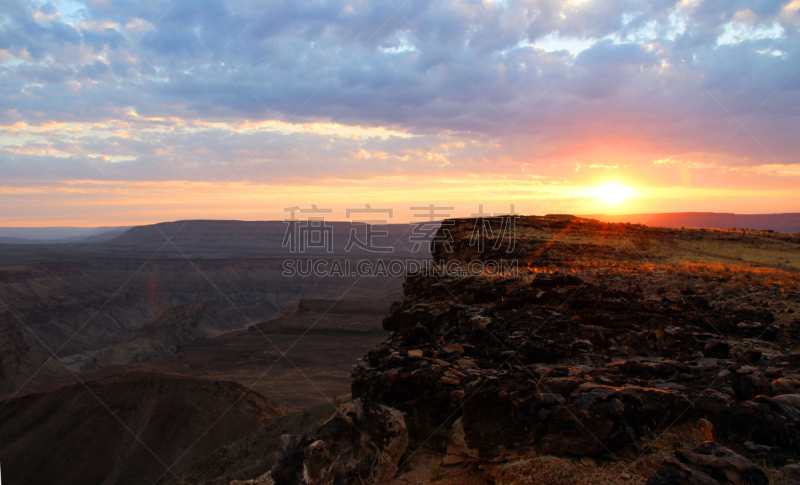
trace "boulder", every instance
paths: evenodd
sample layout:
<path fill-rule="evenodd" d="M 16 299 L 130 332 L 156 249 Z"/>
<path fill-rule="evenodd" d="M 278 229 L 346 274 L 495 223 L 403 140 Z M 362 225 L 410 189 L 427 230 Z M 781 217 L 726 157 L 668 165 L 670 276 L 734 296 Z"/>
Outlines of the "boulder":
<path fill-rule="evenodd" d="M 752 441 L 747 441 L 740 447 L 736 449 L 752 461 L 764 464 L 773 467 L 782 467 L 790 463 L 798 462 L 798 457 L 794 454 L 781 448 L 753 443 Z"/>
<path fill-rule="evenodd" d="M 785 483 L 788 481 L 800 482 L 800 464 L 796 463 L 792 463 L 781 468 L 779 472 Z"/>
<path fill-rule="evenodd" d="M 758 444 L 778 447 L 800 454 L 800 394 L 791 394 L 773 397 L 759 396 L 752 400 L 741 403 L 734 402 L 727 406 L 721 415 L 716 428 L 720 437 L 734 443 L 743 443 L 748 440 Z"/>
<path fill-rule="evenodd" d="M 696 470 L 678 460 L 676 457 L 668 457 L 662 463 L 655 475 L 647 481 L 647 485 L 720 485 L 720 483 L 704 473 Z"/>
<path fill-rule="evenodd" d="M 576 388 L 571 394 L 567 405 L 558 407 L 552 412 L 547 424 L 547 431 L 540 441 L 540 449 L 547 453 L 564 453 L 581 456 L 605 455 L 634 442 L 650 429 L 656 429 L 667 426 L 688 415 L 691 404 L 686 398 L 676 393 L 649 388 L 632 387 L 620 388 L 584 383 Z"/>
<path fill-rule="evenodd" d="M 316 485 L 340 483 L 365 484 L 382 483 L 392 478 L 396 472 L 398 464 L 408 445 L 408 434 L 402 413 L 394 409 L 364 400 L 358 399 L 338 407 L 336 412 L 315 431 L 302 435 L 285 435 L 281 437 L 281 445 L 270 477 L 279 485 Z"/>
<path fill-rule="evenodd" d="M 788 394 L 793 394 L 800 390 L 800 381 L 790 378 L 780 378 L 772 381 L 772 387 L 773 393 L 777 395 Z"/>
<path fill-rule="evenodd" d="M 771 383 L 765 379 L 752 374 L 747 374 L 737 373 L 733 383 L 733 389 L 737 398 L 740 400 L 750 400 L 760 395 L 771 395 L 773 387 Z"/>
<path fill-rule="evenodd" d="M 708 485 L 769 485 L 769 480 L 765 472 L 748 459 L 715 442 L 705 442 L 693 450 L 677 450 L 674 457 L 669 457 L 665 459 L 655 476 L 648 480 L 647 485 L 695 485 L 699 484 Z"/>

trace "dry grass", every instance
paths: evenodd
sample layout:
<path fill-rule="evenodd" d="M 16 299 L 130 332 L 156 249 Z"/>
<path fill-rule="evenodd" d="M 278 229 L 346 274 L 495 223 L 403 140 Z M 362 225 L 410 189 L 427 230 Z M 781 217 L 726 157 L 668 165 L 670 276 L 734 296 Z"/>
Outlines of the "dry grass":
<path fill-rule="evenodd" d="M 405 472 L 400 472 L 391 483 L 395 485 L 462 485 L 483 484 L 504 485 L 642 485 L 655 474 L 664 459 L 673 455 L 675 450 L 695 448 L 704 442 L 715 439 L 711 423 L 703 419 L 675 425 L 668 429 L 649 433 L 636 443 L 617 454 L 618 461 L 611 461 L 530 454 L 506 462 L 494 463 L 474 463 L 448 467 L 441 467 L 442 454 L 423 452 L 413 456 Z M 762 462 L 756 464 L 767 473 L 771 484 L 779 482 L 780 476 L 777 469 Z"/>
<path fill-rule="evenodd" d="M 676 264 L 693 262 L 708 264 L 715 263 L 747 267 L 752 265 L 765 266 L 793 271 L 800 270 L 800 237 L 771 232 L 715 229 L 675 229 L 620 225 L 575 223 L 563 229 L 527 226 L 519 228 L 516 235 L 518 240 L 549 241 L 545 246 L 572 245 L 590 247 L 596 250 L 586 252 L 585 261 L 615 260 L 618 252 L 634 253 L 642 259 L 654 262 Z"/>

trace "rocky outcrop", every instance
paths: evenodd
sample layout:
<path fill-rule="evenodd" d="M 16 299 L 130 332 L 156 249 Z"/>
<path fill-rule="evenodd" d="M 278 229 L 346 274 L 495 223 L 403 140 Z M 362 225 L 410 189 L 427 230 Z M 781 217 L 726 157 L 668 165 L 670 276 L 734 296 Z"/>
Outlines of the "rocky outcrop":
<path fill-rule="evenodd" d="M 404 411 L 414 446 L 431 446 L 449 454 L 444 463 L 502 459 L 527 452 L 579 456 L 613 456 L 651 431 L 664 430 L 681 422 L 709 419 L 719 435 L 738 448 L 750 439 L 756 445 L 775 446 L 794 456 L 793 397 L 784 395 L 797 388 L 800 359 L 790 348 L 800 335 L 795 315 L 800 299 L 797 291 L 732 276 L 723 268 L 716 273 L 694 272 L 644 262 L 635 249 L 618 251 L 596 235 L 602 232 L 595 223 L 577 218 L 522 218 L 517 223 L 518 240 L 511 250 L 488 243 L 482 254 L 470 242 L 473 221 L 459 220 L 447 226 L 453 252 L 448 254 L 442 244 L 433 255 L 466 263 L 496 258 L 515 259 L 520 266 L 520 274 L 503 276 L 417 275 L 406 278 L 404 300 L 393 306 L 383 322 L 390 338 L 363 357 L 353 369 L 352 396 Z M 663 232 L 650 234 L 650 243 L 670 243 Z M 549 240 L 537 235 L 546 230 L 558 234 Z M 632 237 L 634 227 L 622 226 L 622 231 Z M 580 237 L 561 237 L 573 229 Z"/>
<path fill-rule="evenodd" d="M 408 435 L 403 415 L 395 409 L 358 399 L 340 407 L 330 418 L 317 429 L 304 435 L 285 435 L 281 437 L 281 447 L 270 475 L 273 482 L 282 485 L 365 484 L 381 484 L 393 477 L 408 444 Z"/>
<path fill-rule="evenodd" d="M 757 396 L 754 400 L 743 402 L 734 402 L 727 406 L 720 417 L 719 435 L 731 442 L 751 441 L 758 444 L 775 447 L 798 454 L 800 454 L 800 394 L 787 394 L 771 398 L 765 395 Z"/>
<path fill-rule="evenodd" d="M 691 451 L 685 450 L 676 451 L 674 457 L 669 457 L 664 461 L 654 477 L 648 481 L 647 485 L 768 485 L 770 481 L 766 473 L 746 458 L 717 443 L 707 442 Z"/>

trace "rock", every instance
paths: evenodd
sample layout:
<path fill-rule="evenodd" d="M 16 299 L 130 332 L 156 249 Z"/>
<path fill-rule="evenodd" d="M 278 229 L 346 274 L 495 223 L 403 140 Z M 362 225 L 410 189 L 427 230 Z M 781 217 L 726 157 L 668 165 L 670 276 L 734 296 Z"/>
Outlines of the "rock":
<path fill-rule="evenodd" d="M 694 410 L 698 416 L 715 422 L 721 414 L 733 400 L 732 397 L 724 393 L 711 389 L 705 389 L 695 397 L 694 404 Z"/>
<path fill-rule="evenodd" d="M 755 288 L 744 297 L 727 297 L 718 287 L 732 281 L 730 272 L 709 269 L 702 275 L 683 269 L 683 275 L 654 263 L 655 268 L 640 267 L 633 253 L 587 241 L 583 236 L 600 233 L 597 224 L 576 219 L 568 221 L 547 216 L 518 219 L 521 238 L 511 256 L 503 251 L 478 253 L 471 243 L 474 220 L 453 220 L 453 253 L 438 252 L 436 257 L 468 263 L 513 257 L 523 263 L 520 277 L 459 277 L 413 276 L 406 279 L 403 300 L 392 308 L 383 323 L 390 337 L 353 368 L 352 395 L 406 412 L 410 438 L 442 452 L 454 446 L 453 419 L 460 417 L 458 434 L 464 446 L 478 454 L 449 453 L 447 463 L 476 459 L 494 460 L 504 453 L 545 453 L 598 457 L 610 455 L 647 435 L 682 421 L 710 420 L 716 433 L 735 437 L 734 445 L 748 440 L 754 425 L 765 417 L 768 422 L 756 445 L 772 446 L 792 455 L 791 438 L 767 438 L 794 433 L 789 401 L 769 404 L 761 398 L 796 391 L 791 376 L 800 370 L 800 353 L 783 355 L 785 343 L 800 338 L 800 323 L 790 328 L 783 313 L 777 317 L 760 302 L 792 301 L 796 293 L 777 295 L 774 289 L 742 275 Z M 553 239 L 551 235 L 573 230 L 582 227 L 579 239 Z M 692 473 L 676 465 L 675 472 L 689 477 Z M 424 349 L 423 358 L 408 349 Z"/>
<path fill-rule="evenodd" d="M 419 359 L 423 358 L 423 354 L 424 355 L 422 350 L 411 350 L 409 351 L 408 352 L 408 357 L 414 359 Z"/>
<path fill-rule="evenodd" d="M 646 482 L 646 485 L 720 485 L 720 483 L 704 473 L 693 469 L 692 468 L 673 457 L 668 457 L 662 463 L 655 475 Z"/>
<path fill-rule="evenodd" d="M 403 341 L 404 345 L 409 346 L 421 345 L 430 343 L 432 337 L 430 332 L 426 326 L 420 323 L 418 323 L 409 331 L 403 333 Z"/>
<path fill-rule="evenodd" d="M 461 379 L 455 376 L 450 376 L 446 375 L 441 378 L 441 382 L 445 384 L 456 386 L 457 386 L 461 384 Z"/>
<path fill-rule="evenodd" d="M 381 385 L 388 387 L 392 387 L 394 383 L 399 375 L 399 371 L 395 369 L 391 369 L 382 374 L 380 381 Z"/>
<path fill-rule="evenodd" d="M 461 401 L 462 416 L 460 421 L 464 434 L 464 440 L 468 448 L 477 450 L 481 459 L 493 459 L 500 455 L 502 448 L 510 450 L 524 448 L 532 444 L 538 431 L 543 427 L 551 406 L 543 405 L 537 384 L 524 376 L 520 376 L 510 382 L 489 375 L 467 386 Z"/>
<path fill-rule="evenodd" d="M 366 359 L 370 366 L 375 367 L 379 367 L 382 357 L 383 357 L 380 349 L 373 349 L 367 352 Z"/>
<path fill-rule="evenodd" d="M 233 480 L 229 482 L 229 485 L 275 485 L 275 482 L 272 478 L 271 472 L 269 472 L 255 479 L 249 480 Z"/>
<path fill-rule="evenodd" d="M 461 418 L 459 418 L 454 423 L 451 429 L 451 442 L 447 449 L 447 455 L 443 460 L 443 464 L 448 465 L 453 465 L 473 461 L 480 461 L 479 452 L 478 450 L 470 448 L 466 441 L 466 437 L 464 431 Z"/>
<path fill-rule="evenodd" d="M 542 379 L 540 384 L 542 389 L 550 393 L 558 394 L 562 396 L 567 396 L 577 387 L 586 381 L 579 377 L 557 377 L 555 378 L 546 378 Z"/>
<path fill-rule="evenodd" d="M 781 378 L 773 381 L 771 385 L 774 395 L 789 394 L 793 394 L 800 390 L 800 381 L 794 379 L 788 378 Z"/>
<path fill-rule="evenodd" d="M 756 485 L 769 485 L 768 476 L 750 460 L 715 442 L 706 442 L 690 452 L 681 450 L 675 451 L 678 459 L 724 483 Z"/>
<path fill-rule="evenodd" d="M 799 458 L 792 453 L 777 447 L 757 444 L 749 441 L 743 444 L 740 449 L 743 454 L 752 461 L 766 464 L 773 467 L 781 467 L 788 463 L 797 461 Z"/>
<path fill-rule="evenodd" d="M 483 316 L 473 316 L 469 321 L 472 330 L 478 331 L 486 329 L 491 323 L 491 319 Z"/>
<path fill-rule="evenodd" d="M 439 351 L 448 357 L 460 357 L 464 352 L 464 348 L 460 345 L 456 344 L 452 344 L 444 347 Z"/>
<path fill-rule="evenodd" d="M 675 456 L 665 459 L 655 476 L 647 481 L 648 485 L 690 485 L 698 484 L 711 485 L 715 484 L 722 485 L 728 484 L 737 485 L 769 485 L 769 480 L 766 474 L 752 462 L 746 458 L 715 442 L 706 442 L 693 450 L 676 450 Z"/>
<path fill-rule="evenodd" d="M 748 440 L 758 444 L 779 447 L 794 453 L 800 453 L 800 394 L 791 394 L 770 398 L 766 396 L 759 396 L 752 400 L 740 403 L 736 402 L 731 403 L 723 412 L 716 427 L 717 432 L 722 438 L 734 443 L 743 443 Z"/>
<path fill-rule="evenodd" d="M 730 357 L 731 346 L 728 342 L 720 340 L 715 340 L 706 344 L 704 348 L 704 356 L 715 358 L 726 359 Z"/>
<path fill-rule="evenodd" d="M 764 353 L 760 350 L 756 349 L 748 349 L 742 353 L 742 359 L 746 362 L 752 364 L 758 363 L 759 359 L 760 361 Z"/>
<path fill-rule="evenodd" d="M 352 483 L 357 484 L 382 483 L 392 478 L 396 472 L 398 464 L 408 445 L 408 434 L 402 413 L 394 409 L 359 399 L 338 407 L 336 412 L 315 431 L 304 435 L 285 435 L 281 437 L 281 444 L 271 476 L 279 485 L 318 485 L 336 483 Z"/>
<path fill-rule="evenodd" d="M 588 383 L 584 383 L 573 391 L 567 404 L 554 409 L 547 425 L 547 431 L 539 443 L 539 449 L 546 453 L 566 453 L 582 456 L 597 456 L 607 454 L 635 441 L 643 435 L 646 430 L 668 425 L 685 416 L 691 407 L 691 402 L 676 393 L 654 389 L 634 387 L 616 388 Z"/>
<path fill-rule="evenodd" d="M 778 473 L 782 476 L 784 480 L 792 480 L 800 483 L 800 464 L 796 463 L 793 463 L 788 465 L 781 468 Z"/>
<path fill-rule="evenodd" d="M 733 389 L 737 398 L 740 400 L 750 400 L 760 395 L 766 395 L 768 396 L 772 394 L 772 386 L 770 382 L 765 379 L 756 376 L 752 374 L 739 374 L 737 373 L 733 383 Z"/>
<path fill-rule="evenodd" d="M 480 368 L 478 364 L 474 359 L 463 358 L 461 359 L 457 359 L 456 362 L 457 366 L 462 370 L 477 370 Z"/>
<path fill-rule="evenodd" d="M 421 325 L 424 329 L 433 322 L 437 315 L 436 311 L 431 305 L 423 304 L 419 304 L 409 308 L 402 306 L 390 312 L 389 316 L 383 320 L 383 328 L 388 331 L 408 332 L 418 325 Z"/>

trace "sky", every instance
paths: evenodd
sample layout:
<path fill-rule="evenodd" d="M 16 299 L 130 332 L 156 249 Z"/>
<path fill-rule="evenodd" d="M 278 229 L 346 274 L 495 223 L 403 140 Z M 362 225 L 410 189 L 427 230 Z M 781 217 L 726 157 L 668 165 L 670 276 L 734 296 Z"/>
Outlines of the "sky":
<path fill-rule="evenodd" d="M 57 0 L 46 2 L 1 0 L 0 15 L 0 226 L 72 226 L 133 225 L 184 219 L 274 220 L 289 217 L 288 206 L 327 208 L 328 220 L 348 220 L 347 208 L 393 209 L 374 217 L 404 223 L 425 212 L 410 208 L 435 205 L 437 216 L 468 216 L 475 213 L 576 214 L 700 211 L 748 213 L 800 212 L 800 1 L 578 0 L 371 1 Z"/>

